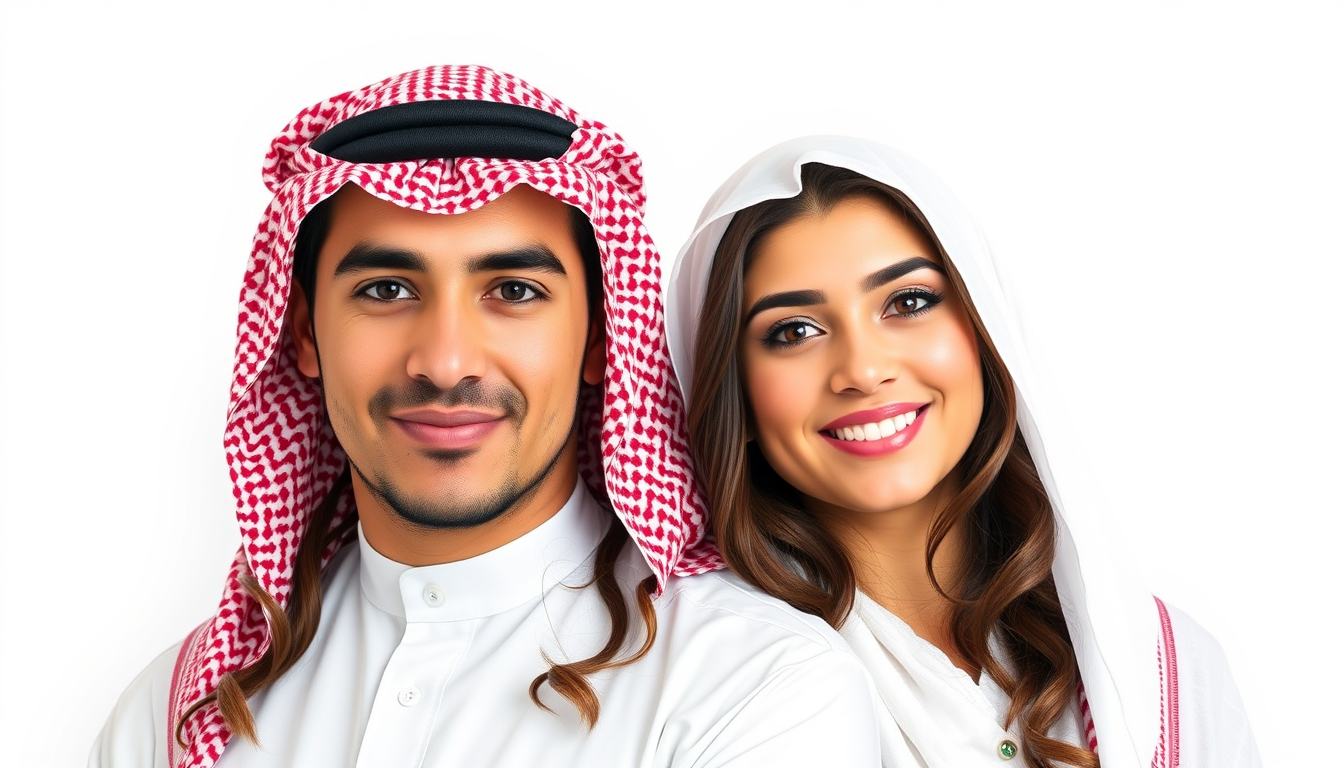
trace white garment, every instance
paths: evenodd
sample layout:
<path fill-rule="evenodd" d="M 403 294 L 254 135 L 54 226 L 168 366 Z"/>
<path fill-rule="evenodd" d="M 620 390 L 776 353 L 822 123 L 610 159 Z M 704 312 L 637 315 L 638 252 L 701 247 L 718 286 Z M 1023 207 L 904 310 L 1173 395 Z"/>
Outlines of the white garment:
<path fill-rule="evenodd" d="M 906 623 L 860 592 L 856 594 L 855 607 L 840 632 L 875 679 L 885 717 L 878 718 L 882 737 L 882 764 L 887 768 L 954 766 L 961 768 L 1009 768 L 1022 762 L 1004 758 L 999 749 L 1005 740 L 1019 747 L 1022 740 L 1017 724 L 1003 731 L 1010 700 L 986 673 L 981 675 L 978 686 L 937 647 L 916 635 Z M 1181 738 L 1177 765 L 1187 768 L 1218 768 L 1261 765 L 1243 706 L 1219 644 L 1189 616 L 1168 606 L 1178 661 Z M 1051 727 L 1050 738 L 1087 748 L 1086 725 L 1078 701 L 1074 698 L 1065 714 Z M 954 730 L 944 726 L 949 721 L 959 724 Z"/>
<path fill-rule="evenodd" d="M 558 715 L 539 709 L 528 697 L 529 683 L 547 668 L 542 653 L 557 661 L 585 659 L 606 642 L 609 617 L 594 588 L 575 589 L 590 578 L 594 551 L 611 520 L 580 483 L 566 505 L 546 523 L 503 547 L 465 561 L 413 568 L 386 559 L 360 538 L 327 571 L 320 626 L 310 649 L 286 675 L 250 700 L 261 747 L 234 738 L 217 764 L 219 768 L 302 766 L 384 768 L 391 766 L 637 766 L 646 767 L 823 765 L 876 766 L 880 760 L 870 684 L 860 664 L 825 622 L 793 610 L 724 572 L 672 579 L 656 604 L 658 638 L 649 654 L 633 665 L 589 677 L 602 707 L 595 730 L 587 732 L 574 707 L 544 684 L 540 696 Z M 120 699 L 92 752 L 90 768 L 166 766 L 166 695 L 177 650 L 172 648 L 153 663 Z M 618 564 L 619 579 L 627 595 L 651 572 L 632 545 Z"/>
<path fill-rule="evenodd" d="M 1055 513 L 1058 534 L 1053 573 L 1093 721 L 1100 759 L 1105 768 L 1252 767 L 1260 764 L 1243 710 L 1218 645 L 1187 617 L 1173 611 L 1169 635 L 1155 601 L 1123 557 L 1116 557 L 1105 527 L 1106 507 L 1090 484 L 1088 468 L 1073 447 L 1067 415 L 1057 412 L 1047 384 L 1034 375 L 1023 335 L 1012 307 L 1010 288 L 976 224 L 934 174 L 909 156 L 882 144 L 841 136 L 814 136 L 791 140 L 766 150 L 739 169 L 707 202 L 691 238 L 664 272 L 667 338 L 676 374 L 685 389 L 693 379 L 693 351 L 712 262 L 720 240 L 736 213 L 766 200 L 791 198 L 800 193 L 802 165 L 816 163 L 849 169 L 902 191 L 923 213 L 966 286 L 976 310 L 1013 379 L 1018 402 L 1017 421 Z M 954 686 L 924 686 L 912 691 L 877 638 L 894 635 L 877 621 L 866 630 L 868 641 L 855 646 L 871 670 L 893 722 L 884 727 L 884 753 L 891 757 L 888 768 L 909 765 L 961 766 L 969 763 L 931 760 L 943 747 L 932 747 L 921 763 L 893 757 L 918 751 L 908 741 L 942 745 L 946 735 L 966 727 L 974 744 L 982 744 L 988 736 L 979 719 L 931 718 L 931 714 L 956 712 L 963 692 Z M 897 663 L 915 669 L 921 662 L 912 656 Z M 911 708 L 889 706 L 908 698 Z"/>
<path fill-rule="evenodd" d="M 933 644 L 919 637 L 906 623 L 861 592 L 857 592 L 853 610 L 840 632 L 874 677 L 884 710 L 890 716 L 881 718 L 883 765 L 892 768 L 939 766 L 997 768 L 1012 764 L 1022 740 L 1017 724 L 1005 731 L 1003 727 L 1011 700 L 987 673 L 982 673 L 978 684 Z M 1076 698 L 1050 731 L 1050 738 L 1087 748 L 1080 708 Z M 1000 662 L 1011 666 L 1011 660 L 1000 657 Z M 1005 747 L 1013 754 L 1008 758 L 1003 754 Z"/>

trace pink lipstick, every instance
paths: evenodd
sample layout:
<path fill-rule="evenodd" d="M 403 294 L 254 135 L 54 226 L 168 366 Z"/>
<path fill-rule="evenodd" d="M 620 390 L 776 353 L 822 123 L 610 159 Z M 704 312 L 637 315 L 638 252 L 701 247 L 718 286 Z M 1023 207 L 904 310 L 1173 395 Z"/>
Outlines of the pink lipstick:
<path fill-rule="evenodd" d="M 903 448 L 913 440 L 922 425 L 929 403 L 894 403 L 877 408 L 854 412 L 833 421 L 823 427 L 818 433 L 833 447 L 851 454 L 866 457 L 886 455 Z"/>

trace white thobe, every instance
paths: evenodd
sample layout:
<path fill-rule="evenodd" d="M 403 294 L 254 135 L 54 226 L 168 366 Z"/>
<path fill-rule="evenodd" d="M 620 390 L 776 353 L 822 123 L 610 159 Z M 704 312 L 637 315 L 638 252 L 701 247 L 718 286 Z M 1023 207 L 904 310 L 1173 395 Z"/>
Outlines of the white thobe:
<path fill-rule="evenodd" d="M 880 759 L 871 685 L 858 660 L 822 619 L 802 614 L 724 572 L 670 580 L 655 604 L 658 631 L 651 652 L 634 664 L 589 676 L 602 708 L 592 732 L 582 724 L 574 707 L 544 684 L 540 694 L 554 715 L 529 700 L 529 684 L 548 667 L 544 659 L 575 661 L 589 657 L 608 639 L 610 618 L 594 588 L 578 588 L 591 578 L 594 550 L 613 518 L 595 503 L 581 482 L 565 506 L 546 523 L 499 549 L 459 562 L 412 568 L 382 557 L 363 540 L 341 552 L 327 570 L 320 626 L 308 651 L 282 678 L 250 699 L 260 746 L 232 738 L 216 768 L 316 766 L 378 768 L 425 766 L 608 766 L 675 767 L 813 765 L 877 766 Z M 154 661 L 121 697 L 91 753 L 90 768 L 166 767 L 166 694 L 177 651 L 174 647 Z M 626 595 L 651 572 L 633 546 L 627 546 L 616 571 Z M 642 640 L 642 632 L 632 631 L 627 651 Z M 632 608 L 634 627 L 643 626 Z"/>

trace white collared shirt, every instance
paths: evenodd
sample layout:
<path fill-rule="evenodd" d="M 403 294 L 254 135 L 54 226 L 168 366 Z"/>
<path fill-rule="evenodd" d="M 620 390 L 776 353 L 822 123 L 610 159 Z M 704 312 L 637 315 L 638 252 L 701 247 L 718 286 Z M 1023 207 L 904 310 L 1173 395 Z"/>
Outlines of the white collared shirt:
<path fill-rule="evenodd" d="M 909 625 L 861 591 L 856 591 L 854 610 L 840 631 L 873 677 L 887 716 L 880 718 L 885 768 L 962 768 L 1024 765 L 1020 753 L 1022 740 L 1018 722 L 1005 731 L 1011 698 L 983 671 L 977 683 L 965 671 L 955 666 L 941 649 L 917 635 Z M 1049 738 L 1085 748 L 1084 727 L 1078 701 L 1074 699 L 1049 731 Z M 1000 662 L 1011 669 L 1012 662 L 999 644 L 991 639 L 991 648 Z"/>
<path fill-rule="evenodd" d="M 539 709 L 528 697 L 529 683 L 553 661 L 587 659 L 608 640 L 609 616 L 594 588 L 574 588 L 589 581 L 595 547 L 613 520 L 579 483 L 566 505 L 546 523 L 507 545 L 465 561 L 414 568 L 390 561 L 363 540 L 341 552 L 327 570 L 320 627 L 307 653 L 281 679 L 251 699 L 260 747 L 233 738 L 217 767 L 298 766 L 381 768 L 396 766 L 776 766 L 786 764 L 876 766 L 879 762 L 877 727 L 868 678 L 841 638 L 820 619 L 802 614 L 724 572 L 671 580 L 656 602 L 657 640 L 648 655 L 632 665 L 589 676 L 602 708 L 598 724 L 589 733 L 571 704 L 543 684 L 540 697 L 556 714 Z M 166 693 L 177 650 L 173 647 L 153 663 L 120 699 L 92 752 L 90 768 L 166 766 Z M 626 546 L 616 571 L 626 595 L 651 572 L 633 546 Z M 634 631 L 626 650 L 644 639 Z"/>
<path fill-rule="evenodd" d="M 1005 731 L 1010 697 L 983 671 L 977 684 L 936 646 L 920 637 L 905 622 L 862 593 L 857 591 L 855 608 L 840 632 L 872 674 L 880 700 L 879 728 L 882 734 L 883 768 L 1012 768 L 1026 764 L 1021 752 L 1022 738 L 1017 722 Z M 1179 665 L 1180 747 L 1172 751 L 1184 768 L 1260 768 L 1260 758 L 1239 696 L 1221 649 L 1215 640 L 1186 614 L 1168 606 Z M 1089 729 L 1078 699 L 1070 699 L 1066 709 L 1048 731 L 1050 738 L 1084 748 L 1092 747 L 1097 733 Z M 1002 664 L 1013 663 L 1001 646 L 991 641 L 991 649 Z"/>

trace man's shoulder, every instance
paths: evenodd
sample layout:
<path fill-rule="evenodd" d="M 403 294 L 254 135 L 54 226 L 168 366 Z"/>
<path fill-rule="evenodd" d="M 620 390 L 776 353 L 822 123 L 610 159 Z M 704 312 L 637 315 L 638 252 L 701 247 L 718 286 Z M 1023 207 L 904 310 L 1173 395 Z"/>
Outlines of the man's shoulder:
<path fill-rule="evenodd" d="M 821 618 L 804 612 L 748 583 L 730 571 L 720 570 L 692 576 L 673 577 L 668 580 L 663 594 L 654 604 L 661 618 L 665 613 L 674 621 L 686 621 L 691 623 L 720 624 L 727 630 L 735 632 L 750 632 L 782 641 L 790 640 L 796 643 L 800 650 L 818 653 L 835 650 L 850 655 L 850 650 L 838 633 Z"/>
<path fill-rule="evenodd" d="M 661 747 L 695 765 L 740 764 L 747 754 L 752 765 L 795 764 L 878 765 L 878 730 L 871 682 L 864 668 L 837 632 L 820 618 L 798 610 L 725 570 L 669 579 L 654 605 L 657 618 L 656 639 L 649 655 L 624 678 L 628 680 L 657 678 L 658 710 L 668 714 L 659 729 Z"/>
<path fill-rule="evenodd" d="M 89 762 L 90 768 L 129 766 L 152 766 L 167 765 L 166 735 L 168 704 L 171 683 L 182 642 L 178 641 L 159 654 L 130 684 L 121 695 L 109 716 L 91 751 Z"/>

